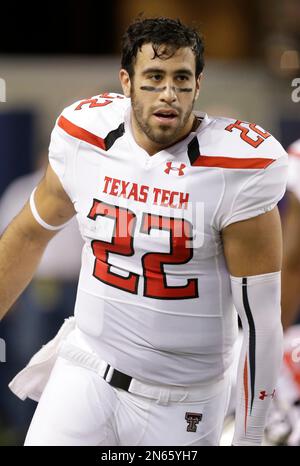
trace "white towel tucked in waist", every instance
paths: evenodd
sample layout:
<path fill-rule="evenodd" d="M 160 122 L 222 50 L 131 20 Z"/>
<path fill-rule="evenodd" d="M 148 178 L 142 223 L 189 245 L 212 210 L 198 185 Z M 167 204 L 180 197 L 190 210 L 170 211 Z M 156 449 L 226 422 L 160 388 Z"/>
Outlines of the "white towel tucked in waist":
<path fill-rule="evenodd" d="M 58 355 L 59 350 L 62 343 L 67 337 L 71 331 L 75 329 L 75 319 L 74 316 L 66 319 L 55 337 L 40 349 L 30 360 L 23 370 L 20 371 L 9 384 L 11 391 L 22 400 L 29 398 L 35 401 L 39 401 L 40 397 L 49 378 Z"/>

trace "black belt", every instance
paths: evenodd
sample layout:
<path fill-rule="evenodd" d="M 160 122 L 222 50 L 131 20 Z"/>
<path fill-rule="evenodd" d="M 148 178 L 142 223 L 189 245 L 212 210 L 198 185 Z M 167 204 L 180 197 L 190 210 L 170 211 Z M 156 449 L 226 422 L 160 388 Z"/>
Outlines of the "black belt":
<path fill-rule="evenodd" d="M 113 373 L 111 378 L 110 381 L 106 380 L 107 375 L 111 366 L 108 364 L 105 372 L 103 377 L 107 382 L 107 383 L 116 388 L 120 388 L 128 392 L 130 384 L 132 380 L 132 377 L 128 376 L 128 375 L 121 372 L 116 369 L 113 370 Z"/>

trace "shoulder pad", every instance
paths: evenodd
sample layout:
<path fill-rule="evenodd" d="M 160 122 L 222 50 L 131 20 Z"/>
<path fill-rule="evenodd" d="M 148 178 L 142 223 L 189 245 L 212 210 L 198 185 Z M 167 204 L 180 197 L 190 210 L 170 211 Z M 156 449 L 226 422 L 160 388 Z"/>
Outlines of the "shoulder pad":
<path fill-rule="evenodd" d="M 92 137 L 99 138 L 105 138 L 108 133 L 117 129 L 124 121 L 125 113 L 130 104 L 130 100 L 122 95 L 114 93 L 103 93 L 89 98 L 78 101 L 65 108 L 59 117 L 57 122 L 59 126 L 72 136 L 76 137 L 82 131 L 91 134 Z"/>
<path fill-rule="evenodd" d="M 229 157 L 244 159 L 251 158 L 262 158 L 275 160 L 282 156 L 287 154 L 281 145 L 272 135 L 257 124 L 243 121 L 226 118 L 215 118 L 212 125 L 210 125 L 210 139 L 211 143 L 207 147 L 207 151 L 206 155 Z"/>

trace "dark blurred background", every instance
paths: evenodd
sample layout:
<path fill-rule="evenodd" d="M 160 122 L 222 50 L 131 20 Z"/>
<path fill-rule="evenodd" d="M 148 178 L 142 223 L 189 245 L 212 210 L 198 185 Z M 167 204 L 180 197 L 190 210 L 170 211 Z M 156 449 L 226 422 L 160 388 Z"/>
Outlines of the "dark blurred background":
<path fill-rule="evenodd" d="M 293 86 L 300 82 L 300 0 L 254 0 L 250 2 L 241 0 L 216 0 L 212 2 L 197 0 L 112 0 L 108 2 L 97 2 L 89 0 L 82 2 L 76 1 L 47 2 L 37 5 L 32 2 L 21 3 L 9 2 L 1 5 L 0 52 L 0 76 L 6 85 L 6 103 L 0 103 L 1 134 L 2 146 L 0 154 L 0 193 L 14 176 L 25 172 L 33 166 L 35 151 L 48 144 L 49 135 L 55 119 L 63 107 L 75 100 L 99 93 L 104 90 L 120 91 L 117 75 L 121 38 L 127 24 L 139 15 L 167 15 L 199 27 L 204 36 L 206 44 L 206 67 L 203 93 L 197 105 L 208 112 L 227 115 L 255 121 L 273 131 L 287 146 L 295 137 L 295 132 L 299 131 L 299 105 L 291 99 Z M 11 134 L 11 127 L 18 128 L 18 133 L 28 135 L 16 141 Z M 8 149 L 13 154 L 8 161 L 6 156 Z"/>
<path fill-rule="evenodd" d="M 300 0 L 213 0 L 112 0 L 105 2 L 82 1 L 63 1 L 57 2 L 1 2 L 0 13 L 0 225 L 2 231 L 27 199 L 32 188 L 42 175 L 51 131 L 57 117 L 64 107 L 77 100 L 108 91 L 121 92 L 118 77 L 121 37 L 129 22 L 142 13 L 146 16 L 169 16 L 198 27 L 204 36 L 206 44 L 206 63 L 203 88 L 196 107 L 211 114 L 233 117 L 254 122 L 271 131 L 287 148 L 292 141 L 300 138 L 300 89 L 300 41 Z M 0 362 L 0 445 L 22 444 L 35 403 L 18 401 L 8 390 L 7 383 L 39 347 L 55 334 L 64 317 L 72 314 L 80 259 L 81 242 L 74 228 L 69 234 L 74 242 L 62 237 L 61 244 L 53 247 L 38 272 L 33 283 L 16 304 L 9 315 L 0 325 L 0 337 L 6 341 L 6 362 Z M 62 256 L 55 247 L 64 249 L 66 257 L 74 257 L 72 267 L 62 270 L 66 260 L 55 264 L 55 258 Z"/>
<path fill-rule="evenodd" d="M 47 2 L 39 6 L 32 2 L 18 4 L 11 2 L 1 6 L 2 26 L 0 32 L 0 54 L 30 54 L 37 55 L 54 54 L 63 55 L 67 54 L 104 55 L 114 54 L 120 52 L 120 38 L 128 23 L 140 14 L 157 16 L 162 15 L 178 18 L 185 22 L 198 25 L 208 39 L 207 44 L 207 58 L 228 59 L 271 58 L 268 51 L 275 46 L 284 50 L 298 50 L 300 38 L 299 22 L 300 16 L 298 0 L 254 0 L 250 2 L 241 0 L 216 0 L 212 3 L 199 0 L 148 0 L 112 0 L 108 2 L 97 2 L 86 0 L 85 2 L 73 1 Z"/>

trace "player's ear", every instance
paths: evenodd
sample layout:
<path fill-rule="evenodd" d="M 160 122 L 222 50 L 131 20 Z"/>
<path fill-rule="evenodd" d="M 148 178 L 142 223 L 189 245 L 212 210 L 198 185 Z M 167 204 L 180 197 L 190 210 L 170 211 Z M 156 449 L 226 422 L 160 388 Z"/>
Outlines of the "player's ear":
<path fill-rule="evenodd" d="M 203 77 L 203 73 L 200 73 L 196 80 L 196 90 L 195 99 L 197 99 L 199 95 L 202 82 Z"/>
<path fill-rule="evenodd" d="M 123 91 L 123 92 L 126 97 L 130 97 L 131 95 L 131 82 L 129 74 L 125 69 L 121 69 L 119 73 L 119 77 Z"/>

